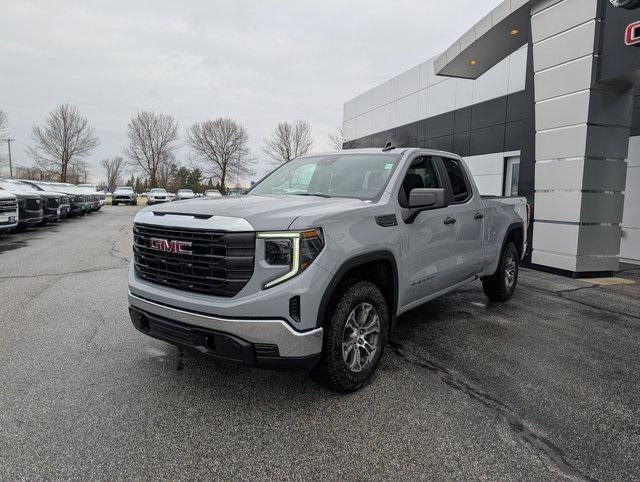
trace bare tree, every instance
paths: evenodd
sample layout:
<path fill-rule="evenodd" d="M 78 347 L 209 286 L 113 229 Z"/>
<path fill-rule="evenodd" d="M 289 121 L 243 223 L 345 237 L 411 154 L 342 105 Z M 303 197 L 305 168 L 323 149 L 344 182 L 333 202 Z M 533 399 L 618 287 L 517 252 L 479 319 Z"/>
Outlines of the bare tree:
<path fill-rule="evenodd" d="M 88 182 L 88 164 L 84 159 L 75 158 L 69 165 L 67 177 L 68 182 L 73 184 L 86 183 Z"/>
<path fill-rule="evenodd" d="M 107 185 L 110 190 L 114 190 L 118 185 L 125 168 L 126 164 L 123 158 L 119 156 L 117 156 L 111 159 L 105 159 L 101 161 L 101 166 L 104 168 L 107 181 Z"/>
<path fill-rule="evenodd" d="M 330 147 L 335 150 L 342 150 L 344 141 L 344 134 L 342 126 L 337 126 L 335 133 L 329 133 L 328 135 Z"/>
<path fill-rule="evenodd" d="M 67 104 L 58 106 L 50 112 L 44 126 L 34 126 L 32 132 L 32 138 L 35 144 L 29 150 L 37 165 L 42 171 L 57 175 L 62 182 L 66 182 L 70 165 L 89 156 L 99 144 L 93 128 L 89 123 L 87 119 L 81 116 L 77 107 Z"/>
<path fill-rule="evenodd" d="M 239 177 L 253 174 L 251 167 L 252 160 L 249 158 L 248 135 L 246 128 L 240 123 L 228 118 L 219 118 L 214 120 L 210 120 L 192 125 L 187 134 L 187 143 L 197 158 L 205 164 L 208 174 L 217 180 L 222 190 L 226 191 L 226 183 L 229 176 Z"/>
<path fill-rule="evenodd" d="M 178 125 L 173 116 L 146 111 L 142 111 L 134 115 L 128 123 L 127 132 L 129 143 L 124 152 L 130 159 L 134 166 L 141 168 L 148 176 L 152 187 L 156 187 L 159 168 L 164 159 L 174 151 L 176 147 L 175 142 L 178 138 Z"/>
<path fill-rule="evenodd" d="M 280 122 L 269 138 L 265 139 L 265 143 L 264 152 L 275 161 L 279 163 L 284 163 L 308 153 L 312 147 L 313 143 L 311 136 L 311 125 L 306 121 L 302 120 L 298 120 L 292 123 L 286 122 Z"/>

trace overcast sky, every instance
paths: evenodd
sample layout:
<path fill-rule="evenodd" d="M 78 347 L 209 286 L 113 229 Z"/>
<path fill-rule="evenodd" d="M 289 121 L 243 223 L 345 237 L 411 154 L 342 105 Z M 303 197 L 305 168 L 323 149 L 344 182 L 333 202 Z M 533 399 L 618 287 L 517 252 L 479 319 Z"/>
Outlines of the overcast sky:
<path fill-rule="evenodd" d="M 95 176 L 102 177 L 99 161 L 122 153 L 128 119 L 138 110 L 151 110 L 173 115 L 179 123 L 182 136 L 193 122 L 220 117 L 231 117 L 243 123 L 249 131 L 251 147 L 255 156 L 263 159 L 262 142 L 280 120 L 306 119 L 312 124 L 316 150 L 328 149 L 327 134 L 342 122 L 343 102 L 444 50 L 465 31 L 498 4 L 501 0 L 324 0 L 320 1 L 164 0 L 94 1 L 6 0 L 0 12 L 0 108 L 8 113 L 11 134 L 16 140 L 13 151 L 16 165 L 32 164 L 25 153 L 34 123 L 42 123 L 50 110 L 59 103 L 75 104 L 94 126 L 102 144 L 88 160 Z M 177 158 L 184 161 L 189 153 L 182 148 Z"/>

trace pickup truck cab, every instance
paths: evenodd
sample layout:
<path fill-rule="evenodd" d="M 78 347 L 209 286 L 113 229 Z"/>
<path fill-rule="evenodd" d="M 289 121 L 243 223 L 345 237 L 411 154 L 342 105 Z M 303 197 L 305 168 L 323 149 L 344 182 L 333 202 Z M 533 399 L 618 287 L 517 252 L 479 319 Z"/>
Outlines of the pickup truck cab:
<path fill-rule="evenodd" d="M 330 152 L 296 159 L 277 168 L 243 196 L 178 202 L 140 211 L 134 219 L 134 254 L 129 275 L 129 306 L 134 326 L 147 335 L 218 357 L 261 366 L 287 366 L 309 370 L 318 381 L 338 392 L 351 392 L 365 385 L 373 376 L 398 315 L 480 278 L 487 297 L 499 303 L 510 299 L 516 287 L 520 260 L 526 248 L 527 207 L 525 198 L 482 198 L 463 159 L 451 153 L 424 149 L 390 148 Z"/>
<path fill-rule="evenodd" d="M 18 223 L 18 204 L 16 196 L 4 190 L 0 190 L 0 235 L 9 231 L 17 227 Z"/>

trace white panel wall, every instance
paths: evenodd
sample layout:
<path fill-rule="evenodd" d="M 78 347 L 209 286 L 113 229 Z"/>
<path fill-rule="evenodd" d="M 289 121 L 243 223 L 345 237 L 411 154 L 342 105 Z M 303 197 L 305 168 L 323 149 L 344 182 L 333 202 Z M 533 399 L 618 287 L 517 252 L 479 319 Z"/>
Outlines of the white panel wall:
<path fill-rule="evenodd" d="M 345 103 L 343 126 L 346 140 L 351 140 L 430 117 L 524 90 L 526 73 L 527 47 L 526 45 L 491 69 L 476 81 L 443 77 L 435 75 L 433 58 L 368 91 Z"/>
<path fill-rule="evenodd" d="M 632 137 L 630 140 L 629 150 L 627 180 L 625 192 L 625 202 L 622 226 L 622 232 L 621 251 L 620 256 L 622 260 L 640 264 L 640 137 Z"/>
<path fill-rule="evenodd" d="M 505 159 L 511 157 L 520 156 L 520 151 L 496 153 L 466 157 L 465 160 L 473 176 L 479 191 L 481 195 L 492 195 L 501 196 L 503 193 L 504 175 Z"/>

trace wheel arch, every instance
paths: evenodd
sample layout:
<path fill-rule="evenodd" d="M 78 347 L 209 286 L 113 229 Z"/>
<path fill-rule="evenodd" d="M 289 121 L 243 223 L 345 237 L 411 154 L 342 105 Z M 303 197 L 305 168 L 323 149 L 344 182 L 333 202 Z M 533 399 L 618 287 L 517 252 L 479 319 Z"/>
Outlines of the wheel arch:
<path fill-rule="evenodd" d="M 506 231 L 501 248 L 500 255 L 502 254 L 508 242 L 513 242 L 518 250 L 519 257 L 520 261 L 524 255 L 525 245 L 525 231 L 524 224 L 520 222 L 510 224 Z"/>
<path fill-rule="evenodd" d="M 323 294 L 318 311 L 317 325 L 322 326 L 330 309 L 330 303 L 341 283 L 351 277 L 373 282 L 381 291 L 387 302 L 390 319 L 390 333 L 394 329 L 396 322 L 399 291 L 399 282 L 396 258 L 391 251 L 382 250 L 359 255 L 349 259 L 340 266 L 333 276 L 327 288 Z"/>

